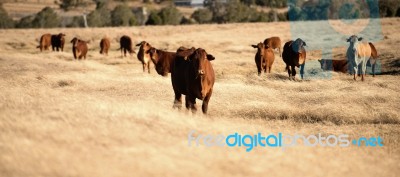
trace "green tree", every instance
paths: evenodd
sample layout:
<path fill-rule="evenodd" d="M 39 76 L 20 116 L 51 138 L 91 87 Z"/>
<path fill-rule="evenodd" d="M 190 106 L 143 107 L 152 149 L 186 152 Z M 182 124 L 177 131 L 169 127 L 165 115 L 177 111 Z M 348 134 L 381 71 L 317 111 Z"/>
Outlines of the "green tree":
<path fill-rule="evenodd" d="M 3 7 L 1 3 L 0 5 L 0 28 L 13 28 L 14 26 L 14 21 L 9 17 L 7 12 L 6 11 Z"/>
<path fill-rule="evenodd" d="M 136 20 L 134 15 L 131 9 L 126 5 L 118 5 L 111 13 L 111 22 L 112 26 L 131 26 L 136 25 Z"/>
<path fill-rule="evenodd" d="M 212 20 L 213 15 L 211 11 L 209 9 L 205 9 L 205 8 L 203 9 L 198 9 L 195 11 L 194 12 L 191 16 L 194 20 L 195 19 L 198 23 L 202 24 L 206 23 L 210 23 Z"/>
<path fill-rule="evenodd" d="M 110 26 L 111 24 L 111 15 L 107 8 L 104 6 L 101 7 L 95 10 L 88 14 L 87 18 L 88 26 L 93 27 L 101 27 Z"/>
<path fill-rule="evenodd" d="M 162 24 L 165 25 L 179 25 L 181 21 L 183 16 L 176 7 L 172 6 L 170 6 L 163 8 L 159 13 L 159 15 L 162 20 Z"/>
<path fill-rule="evenodd" d="M 159 16 L 157 11 L 151 11 L 151 12 L 146 23 L 146 25 L 162 25 L 162 20 L 160 16 Z"/>
<path fill-rule="evenodd" d="M 48 7 L 45 7 L 43 10 L 36 14 L 36 15 L 32 22 L 32 27 L 37 28 L 51 28 L 58 27 L 60 24 L 60 20 L 59 18 L 52 8 Z"/>
<path fill-rule="evenodd" d="M 32 22 L 34 18 L 34 16 L 28 16 L 21 18 L 19 22 L 16 25 L 17 28 L 31 28 L 33 27 Z"/>

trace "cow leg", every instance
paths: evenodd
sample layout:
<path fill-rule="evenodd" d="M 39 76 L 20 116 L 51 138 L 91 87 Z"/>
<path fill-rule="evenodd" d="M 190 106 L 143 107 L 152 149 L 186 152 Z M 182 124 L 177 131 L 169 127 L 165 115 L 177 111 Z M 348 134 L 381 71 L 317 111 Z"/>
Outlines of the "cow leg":
<path fill-rule="evenodd" d="M 356 65 L 354 68 L 353 79 L 356 80 L 356 75 L 358 72 L 358 67 Z"/>
<path fill-rule="evenodd" d="M 286 70 L 288 71 L 289 79 L 291 79 L 291 71 L 289 66 L 287 64 L 286 66 Z"/>
<path fill-rule="evenodd" d="M 148 72 L 150 75 L 150 60 L 147 64 Z"/>
<path fill-rule="evenodd" d="M 304 75 L 304 67 L 305 63 L 304 62 L 301 66 L 300 64 L 300 71 L 301 79 L 303 79 Z"/>
<path fill-rule="evenodd" d="M 176 108 L 181 109 L 182 105 L 181 95 L 182 96 L 183 95 L 176 93 L 175 94 L 175 98 L 173 108 Z"/>
<path fill-rule="evenodd" d="M 280 57 L 282 57 L 281 52 L 280 46 L 278 49 L 279 51 Z"/>
<path fill-rule="evenodd" d="M 196 113 L 197 111 L 196 102 L 196 98 L 194 97 L 190 97 L 189 100 L 190 108 L 192 112 L 192 113 Z"/>
<path fill-rule="evenodd" d="M 295 81 L 296 69 L 295 71 L 295 67 L 293 64 L 291 67 L 292 72 L 291 70 L 292 74 L 293 81 L 294 79 Z"/>
<path fill-rule="evenodd" d="M 142 65 L 143 69 L 143 72 L 145 72 L 146 64 L 147 63 L 143 63 Z"/>
<path fill-rule="evenodd" d="M 125 48 L 124 51 L 124 57 L 126 57 L 127 50 Z"/>
<path fill-rule="evenodd" d="M 202 108 L 202 112 L 205 114 L 207 114 L 208 107 L 208 103 L 212 94 L 212 90 L 213 91 L 211 88 L 209 92 L 203 100 Z"/>
<path fill-rule="evenodd" d="M 361 72 L 362 76 L 362 79 L 360 80 L 364 81 L 364 77 L 366 76 L 366 66 L 367 62 L 365 59 L 362 63 L 362 74 Z"/>
<path fill-rule="evenodd" d="M 257 62 L 256 63 L 257 68 L 258 76 L 260 76 L 262 71 L 261 64 Z"/>
<path fill-rule="evenodd" d="M 376 60 L 372 59 L 370 59 L 370 63 L 372 66 L 372 72 L 374 78 L 375 76 L 375 70 Z"/>

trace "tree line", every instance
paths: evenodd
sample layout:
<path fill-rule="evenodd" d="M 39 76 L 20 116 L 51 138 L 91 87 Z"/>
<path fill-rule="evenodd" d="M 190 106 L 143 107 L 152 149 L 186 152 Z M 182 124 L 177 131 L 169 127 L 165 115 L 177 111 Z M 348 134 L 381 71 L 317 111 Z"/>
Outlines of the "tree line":
<path fill-rule="evenodd" d="M 149 14 L 144 14 L 142 8 L 131 8 L 124 2 L 128 0 L 118 0 L 122 2 L 113 9 L 109 9 L 107 5 L 108 0 L 63 0 L 58 1 L 60 8 L 65 11 L 86 6 L 91 2 L 96 4 L 95 10 L 84 14 L 85 18 L 81 15 L 65 20 L 61 17 L 51 7 L 46 7 L 36 14 L 24 17 L 17 21 L 11 19 L 0 3 L 0 28 L 43 28 L 66 27 L 82 27 L 87 26 L 92 27 L 125 26 L 148 25 L 169 25 L 192 24 L 221 23 L 262 22 L 296 20 L 311 20 L 365 18 L 369 17 L 369 8 L 368 4 L 378 0 L 367 0 L 363 3 L 346 4 L 344 0 L 330 0 L 308 1 L 284 0 L 204 0 L 204 8 L 197 8 L 190 17 L 186 17 L 172 4 L 158 10 L 150 10 Z M 378 9 L 380 17 L 400 17 L 400 4 L 395 0 L 380 0 Z M 160 3 L 162 0 L 155 1 L 153 0 L 147 3 Z M 288 8 L 288 11 L 282 10 L 277 9 Z M 144 0 L 145 2 L 151 0 Z"/>

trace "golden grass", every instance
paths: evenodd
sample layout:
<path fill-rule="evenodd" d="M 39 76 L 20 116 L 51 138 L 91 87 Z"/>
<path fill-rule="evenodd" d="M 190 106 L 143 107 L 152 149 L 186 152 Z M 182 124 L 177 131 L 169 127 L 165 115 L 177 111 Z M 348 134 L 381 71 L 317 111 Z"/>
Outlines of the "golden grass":
<path fill-rule="evenodd" d="M 0 30 L 0 131 L 0 176 L 266 176 L 398 176 L 400 167 L 400 141 L 400 91 L 398 75 L 379 75 L 374 78 L 367 76 L 365 82 L 354 82 L 351 76 L 334 72 L 331 80 L 288 81 L 281 57 L 277 56 L 271 74 L 257 76 L 254 60 L 255 49 L 249 46 L 269 36 L 279 36 L 285 41 L 290 40 L 289 23 L 267 23 L 263 24 L 243 24 L 140 27 L 128 28 L 5 30 Z M 121 58 L 117 40 L 124 34 L 130 35 L 136 43 L 145 40 L 156 47 L 172 51 L 181 46 L 203 47 L 217 58 L 212 62 L 217 76 L 207 116 L 172 109 L 173 93 L 169 77 L 160 77 L 152 68 L 152 74 L 142 73 L 141 63 L 135 57 Z M 339 148 L 317 147 L 311 148 L 300 146 L 284 150 L 272 148 L 256 148 L 247 153 L 244 148 L 212 147 L 187 147 L 187 135 L 191 129 L 203 134 L 228 134 L 236 132 L 254 134 L 260 132 L 267 134 L 280 132 L 290 134 L 347 134 L 351 137 L 382 136 L 384 141 L 384 147 L 357 147 Z M 41 34 L 46 32 L 54 33 L 63 32 L 67 34 L 67 42 L 76 36 L 91 41 L 88 59 L 84 61 L 73 61 L 70 42 L 66 46 L 65 52 L 40 52 L 35 47 Z M 376 44 L 384 66 L 384 72 L 398 73 L 399 51 L 393 45 L 400 41 L 398 30 L 400 19 L 382 19 L 385 40 Z M 98 43 L 105 34 L 112 39 L 111 50 L 108 57 L 100 55 Z M 321 51 L 309 51 L 311 63 L 320 57 Z M 344 49 L 335 49 L 337 56 Z M 313 41 L 306 41 L 309 46 Z"/>

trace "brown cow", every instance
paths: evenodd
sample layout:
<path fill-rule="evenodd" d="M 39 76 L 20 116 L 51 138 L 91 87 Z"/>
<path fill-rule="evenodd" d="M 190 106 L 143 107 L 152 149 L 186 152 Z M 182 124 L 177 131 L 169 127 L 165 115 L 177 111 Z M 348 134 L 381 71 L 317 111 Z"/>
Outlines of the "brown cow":
<path fill-rule="evenodd" d="M 337 72 L 347 73 L 348 69 L 348 61 L 346 60 L 336 60 L 322 59 L 317 61 L 321 62 L 320 63 L 321 67 L 321 69 L 325 71 L 327 70 L 331 70 Z"/>
<path fill-rule="evenodd" d="M 150 66 L 151 60 L 150 53 L 148 52 L 152 46 L 148 43 L 145 41 L 143 41 L 138 44 L 135 46 L 140 46 L 139 51 L 137 55 L 138 60 L 141 61 L 141 62 L 143 66 L 143 72 L 145 72 L 145 69 L 147 65 L 148 71 L 149 74 L 150 72 Z"/>
<path fill-rule="evenodd" d="M 186 95 L 185 100 L 185 104 L 187 109 L 191 109 L 193 113 L 197 111 L 196 104 L 196 98 L 202 100 L 203 100 L 202 108 L 202 112 L 206 115 L 208 108 L 208 103 L 212 94 L 214 82 L 215 82 L 215 74 L 212 66 L 210 61 L 215 59 L 213 55 L 208 54 L 204 49 L 199 48 L 197 49 L 193 48 L 189 49 L 183 48 L 179 48 L 177 51 L 175 60 L 173 62 L 171 70 L 171 79 L 175 95 L 174 106 L 180 108 L 182 104 L 181 95 Z"/>
<path fill-rule="evenodd" d="M 54 34 L 51 36 L 51 40 L 52 50 L 55 51 L 55 50 L 58 51 L 61 49 L 62 52 L 64 47 L 65 41 L 65 34 L 61 33 L 58 34 Z"/>
<path fill-rule="evenodd" d="M 108 51 L 110 47 L 110 42 L 109 38 L 105 37 L 101 39 L 100 44 L 100 54 L 103 54 L 108 56 Z"/>
<path fill-rule="evenodd" d="M 285 43 L 283 50 L 282 57 L 284 61 L 286 64 L 286 69 L 288 70 L 289 78 L 293 78 L 294 81 L 295 79 L 296 72 L 295 67 L 300 67 L 300 73 L 302 80 L 303 78 L 304 72 L 304 68 L 306 57 L 306 52 L 305 48 L 306 44 L 302 39 L 299 38 L 294 41 L 289 41 Z"/>
<path fill-rule="evenodd" d="M 273 49 L 278 49 L 280 56 L 280 57 L 282 56 L 281 53 L 281 39 L 278 37 L 272 37 L 268 38 L 264 40 L 264 44 L 266 48 L 269 47 Z"/>
<path fill-rule="evenodd" d="M 152 47 L 148 52 L 150 55 L 150 57 L 155 66 L 155 68 L 158 74 L 162 76 L 168 76 L 168 73 L 171 73 L 171 67 L 170 67 L 174 60 L 176 56 L 176 53 L 174 52 L 169 52 L 157 49 Z"/>
<path fill-rule="evenodd" d="M 258 72 L 258 75 L 260 75 L 263 69 L 264 71 L 264 73 L 271 73 L 271 68 L 274 61 L 274 53 L 270 47 L 265 47 L 265 45 L 261 42 L 256 45 L 252 45 L 253 48 L 257 48 L 257 52 L 255 56 L 255 60 Z"/>
<path fill-rule="evenodd" d="M 82 59 L 82 58 L 86 59 L 86 55 L 88 50 L 88 46 L 87 45 L 88 41 L 84 41 L 79 39 L 75 37 L 71 40 L 72 46 L 72 51 L 75 59 Z"/>
<path fill-rule="evenodd" d="M 52 35 L 47 33 L 48 34 L 44 34 L 41 36 L 39 46 L 36 47 L 39 48 L 40 48 L 41 53 L 44 50 L 48 50 L 51 44 L 51 41 Z"/>
<path fill-rule="evenodd" d="M 123 52 L 123 56 L 127 57 L 126 56 L 127 50 L 131 56 L 135 52 L 132 47 L 133 47 L 132 45 L 132 41 L 130 37 L 125 35 L 120 38 L 120 44 L 121 56 Z"/>

